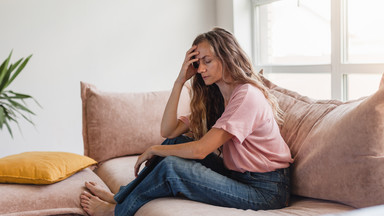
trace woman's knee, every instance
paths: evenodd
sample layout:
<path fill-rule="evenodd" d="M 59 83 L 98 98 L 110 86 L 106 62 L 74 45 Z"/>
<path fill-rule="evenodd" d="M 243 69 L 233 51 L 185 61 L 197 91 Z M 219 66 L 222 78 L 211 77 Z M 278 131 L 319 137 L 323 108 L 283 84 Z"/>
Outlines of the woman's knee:
<path fill-rule="evenodd" d="M 161 163 L 163 163 L 165 167 L 166 166 L 173 166 L 178 164 L 183 163 L 183 160 L 186 160 L 176 156 L 168 156 L 166 157 L 165 157 Z"/>
<path fill-rule="evenodd" d="M 179 175 L 183 173 L 190 168 L 187 167 L 190 167 L 193 162 L 193 161 L 181 158 L 174 156 L 167 156 L 158 164 L 157 168 L 161 170 L 162 170 L 162 172 L 166 173 L 166 176 L 169 176 L 170 174 L 175 175 Z"/>

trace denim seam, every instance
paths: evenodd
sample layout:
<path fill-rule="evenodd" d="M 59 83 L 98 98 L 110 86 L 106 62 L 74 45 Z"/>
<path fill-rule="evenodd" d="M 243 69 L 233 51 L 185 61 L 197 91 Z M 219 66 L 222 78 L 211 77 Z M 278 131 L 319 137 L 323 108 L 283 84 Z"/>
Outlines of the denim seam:
<path fill-rule="evenodd" d="M 210 190 L 215 191 L 228 197 L 237 199 L 243 201 L 248 202 L 246 203 L 254 204 L 254 205 L 258 204 L 258 202 L 250 201 L 252 200 L 245 199 L 241 197 L 233 195 L 234 194 L 225 193 L 219 190 L 213 189 L 215 188 L 208 187 L 204 185 L 197 184 L 191 181 L 183 179 L 173 177 L 169 177 L 166 179 L 170 180 L 175 179 L 176 181 L 180 181 L 187 182 L 194 185 Z"/>
<path fill-rule="evenodd" d="M 145 191 L 136 197 L 137 198 L 133 200 L 132 203 L 131 207 L 127 210 L 130 211 L 131 211 L 132 207 L 137 205 L 136 204 L 140 199 L 141 201 L 141 197 L 145 195 L 149 192 L 151 192 L 155 190 L 165 184 L 164 182 L 162 183 L 161 183 L 150 189 L 146 191 Z"/>

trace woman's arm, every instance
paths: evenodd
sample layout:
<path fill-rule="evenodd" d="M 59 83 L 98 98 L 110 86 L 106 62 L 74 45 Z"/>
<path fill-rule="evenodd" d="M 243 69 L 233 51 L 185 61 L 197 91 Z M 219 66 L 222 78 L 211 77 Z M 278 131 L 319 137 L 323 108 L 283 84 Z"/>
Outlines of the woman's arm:
<path fill-rule="evenodd" d="M 165 138 L 173 138 L 178 136 L 188 131 L 189 129 L 185 124 L 177 119 L 177 110 L 180 96 L 184 83 L 192 77 L 197 73 L 197 69 L 195 69 L 191 64 L 199 60 L 197 58 L 193 59 L 190 58 L 198 54 L 198 52 L 195 52 L 196 46 L 193 46 L 187 51 L 182 67 L 178 76 L 175 82 L 169 99 L 168 100 L 163 116 L 161 124 L 161 136 Z"/>
<path fill-rule="evenodd" d="M 200 140 L 187 143 L 180 144 L 174 145 L 156 145 L 149 148 L 141 155 L 139 157 L 135 165 L 135 174 L 137 177 L 141 164 L 144 162 L 151 159 L 154 156 L 159 156 L 163 157 L 170 156 L 177 156 L 182 158 L 191 159 L 204 159 L 207 155 L 211 153 L 217 149 L 231 138 L 234 136 L 222 129 L 212 128 L 207 134 L 203 136 Z"/>
<path fill-rule="evenodd" d="M 187 125 L 186 125 L 181 121 L 177 119 L 177 112 L 180 95 L 183 87 L 183 83 L 179 83 L 175 82 L 174 86 L 165 108 L 161 123 L 161 128 L 160 132 L 162 137 L 167 138 L 174 138 L 184 133 L 188 132 L 189 129 Z"/>

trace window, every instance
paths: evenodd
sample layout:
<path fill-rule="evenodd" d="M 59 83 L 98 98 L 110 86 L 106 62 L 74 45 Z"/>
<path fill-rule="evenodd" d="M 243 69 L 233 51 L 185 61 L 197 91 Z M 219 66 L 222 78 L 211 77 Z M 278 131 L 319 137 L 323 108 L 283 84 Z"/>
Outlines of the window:
<path fill-rule="evenodd" d="M 303 95 L 318 99 L 323 99 L 330 98 L 331 93 L 331 89 L 330 74 L 326 73 L 271 73 L 267 74 L 268 78 L 276 84 L 285 88 L 296 91 L 303 94 Z M 315 82 L 310 82 L 315 80 Z"/>
<path fill-rule="evenodd" d="M 257 69 L 263 69 L 267 77 L 280 86 L 296 91 L 301 94 L 317 99 L 336 99 L 347 100 L 354 99 L 371 94 L 377 90 L 381 75 L 384 71 L 384 30 L 380 27 L 384 20 L 384 15 L 380 10 L 384 5 L 384 1 L 375 0 L 262 0 L 254 0 L 254 26 L 255 32 L 254 62 Z"/>
<path fill-rule="evenodd" d="M 260 61 L 263 65 L 267 65 L 271 64 L 276 65 L 315 64 L 329 64 L 331 56 L 330 25 L 330 1 L 311 0 L 301 1 L 299 7 L 296 0 L 283 0 L 285 1 L 277 2 L 259 7 L 261 32 L 263 36 L 261 39 L 261 55 Z"/>
<path fill-rule="evenodd" d="M 346 28 L 347 32 L 346 45 L 346 62 L 351 63 L 384 63 L 384 31 L 382 28 L 384 21 L 384 16 L 382 12 L 384 5 L 384 1 L 376 0 L 348 0 L 346 3 L 348 21 Z"/>

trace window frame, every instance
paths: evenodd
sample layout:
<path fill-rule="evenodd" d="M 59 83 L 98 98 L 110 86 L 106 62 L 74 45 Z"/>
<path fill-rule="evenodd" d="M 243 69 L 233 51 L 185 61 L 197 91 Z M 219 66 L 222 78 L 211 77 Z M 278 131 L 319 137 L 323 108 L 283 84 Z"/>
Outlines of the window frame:
<path fill-rule="evenodd" d="M 256 70 L 260 70 L 263 69 L 264 73 L 322 73 L 331 75 L 331 98 L 344 101 L 348 100 L 348 74 L 382 74 L 384 71 L 384 63 L 373 64 L 371 63 L 348 63 L 346 58 L 347 58 L 348 45 L 346 36 L 348 23 L 347 16 L 347 4 L 348 0 L 329 0 L 331 3 L 331 64 L 293 65 L 261 65 L 261 50 L 259 49 L 261 46 L 261 30 L 259 11 L 259 1 L 252 1 L 253 33 L 253 62 Z"/>

